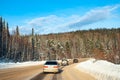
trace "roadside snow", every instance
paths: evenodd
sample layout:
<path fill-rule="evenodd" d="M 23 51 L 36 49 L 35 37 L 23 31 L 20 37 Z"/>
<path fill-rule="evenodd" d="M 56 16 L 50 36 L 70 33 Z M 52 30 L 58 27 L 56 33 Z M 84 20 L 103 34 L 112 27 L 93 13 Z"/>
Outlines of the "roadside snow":
<path fill-rule="evenodd" d="M 120 80 L 120 65 L 117 65 L 104 60 L 99 60 L 95 61 L 95 59 L 90 59 L 90 60 L 83 62 L 79 63 L 75 68 L 76 68 L 81 71 L 83 71 L 92 75 L 95 76 L 96 79 L 99 80 Z"/>
<path fill-rule="evenodd" d="M 15 63 L 11 62 L 7 63 L 2 62 L 4 63 L 0 63 L 0 69 L 12 68 L 17 67 L 29 66 L 40 65 L 45 63 L 45 61 L 29 61 L 27 62 L 19 62 Z"/>

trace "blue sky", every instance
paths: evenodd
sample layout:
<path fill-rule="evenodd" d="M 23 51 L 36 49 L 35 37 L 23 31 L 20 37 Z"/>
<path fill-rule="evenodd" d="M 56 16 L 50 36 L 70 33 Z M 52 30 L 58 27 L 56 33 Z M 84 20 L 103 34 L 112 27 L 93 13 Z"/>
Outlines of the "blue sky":
<path fill-rule="evenodd" d="M 35 29 L 35 33 L 43 34 L 54 33 L 64 32 L 80 30 L 92 29 L 101 28 L 116 28 L 120 27 L 120 0 L 4 0 L 0 1 L 0 16 L 1 16 L 9 23 L 9 27 L 10 31 L 15 30 L 17 24 L 19 27 L 21 35 L 22 34 L 27 34 L 31 33 L 31 29 L 33 28 Z"/>

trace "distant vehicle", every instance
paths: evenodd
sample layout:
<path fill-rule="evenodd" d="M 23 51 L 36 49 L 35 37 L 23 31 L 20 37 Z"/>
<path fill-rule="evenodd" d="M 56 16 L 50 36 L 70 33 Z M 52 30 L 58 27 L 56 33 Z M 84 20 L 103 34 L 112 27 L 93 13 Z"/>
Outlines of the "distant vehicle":
<path fill-rule="evenodd" d="M 73 58 L 73 63 L 78 63 L 79 61 L 76 57 L 74 60 Z"/>
<path fill-rule="evenodd" d="M 69 65 L 69 63 L 67 59 L 63 59 L 61 63 L 62 67 L 63 66 Z"/>
<path fill-rule="evenodd" d="M 43 67 L 43 71 L 44 73 L 47 72 L 52 72 L 56 73 L 59 72 L 59 68 L 60 70 L 59 65 L 57 61 L 46 61 L 46 62 Z"/>

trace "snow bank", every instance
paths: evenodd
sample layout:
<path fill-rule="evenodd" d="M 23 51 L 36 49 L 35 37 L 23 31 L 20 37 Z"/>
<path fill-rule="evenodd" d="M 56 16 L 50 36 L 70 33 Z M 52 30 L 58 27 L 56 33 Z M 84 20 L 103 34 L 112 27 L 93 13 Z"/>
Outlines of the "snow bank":
<path fill-rule="evenodd" d="M 94 77 L 98 80 L 120 80 L 120 65 L 118 65 L 108 62 L 109 61 L 99 60 L 95 61 L 95 59 L 90 59 L 90 60 L 83 62 L 79 63 L 75 68 L 79 69 L 81 71 L 87 72 L 88 73 L 94 76 L 96 76 Z"/>
<path fill-rule="evenodd" d="M 4 63 L 0 63 L 0 69 L 12 68 L 17 67 L 29 66 L 40 65 L 45 63 L 45 61 L 29 61 L 27 62 L 23 62 L 11 63 L 13 62 L 6 63 L 2 62 Z"/>

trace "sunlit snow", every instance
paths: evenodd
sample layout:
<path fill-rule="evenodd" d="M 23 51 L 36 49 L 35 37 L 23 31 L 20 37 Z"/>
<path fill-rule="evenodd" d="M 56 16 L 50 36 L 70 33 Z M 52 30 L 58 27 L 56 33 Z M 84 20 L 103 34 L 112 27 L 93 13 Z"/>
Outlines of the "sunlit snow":
<path fill-rule="evenodd" d="M 76 68 L 81 71 L 88 73 L 94 76 L 96 76 L 94 77 L 98 80 L 120 80 L 120 65 L 114 64 L 110 62 L 103 60 L 97 60 L 97 61 L 94 59 L 90 59 L 90 60 L 83 62 L 79 63 L 75 68 Z"/>
<path fill-rule="evenodd" d="M 11 62 L 7 63 L 2 62 L 4 63 L 0 63 L 0 69 L 11 68 L 18 67 L 29 66 L 40 65 L 45 63 L 45 61 L 29 61 L 27 62 L 19 62 L 15 63 Z"/>

